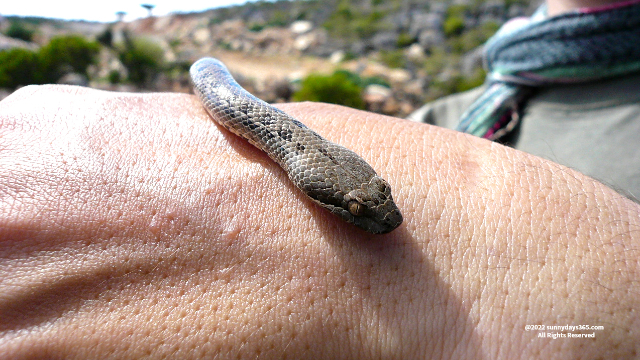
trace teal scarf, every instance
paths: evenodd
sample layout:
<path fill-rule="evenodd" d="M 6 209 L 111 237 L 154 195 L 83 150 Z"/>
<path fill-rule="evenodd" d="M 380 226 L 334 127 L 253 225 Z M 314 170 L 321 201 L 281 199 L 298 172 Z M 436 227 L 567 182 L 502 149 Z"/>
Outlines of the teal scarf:
<path fill-rule="evenodd" d="M 510 132 L 519 121 L 524 103 L 536 87 L 552 84 L 564 84 L 584 82 L 613 77 L 640 70 L 640 0 L 634 0 L 602 7 L 581 9 L 550 18 L 546 16 L 546 6 L 541 6 L 531 18 L 516 18 L 506 23 L 485 45 L 485 66 L 488 72 L 485 91 L 462 116 L 457 130 L 493 140 L 498 139 Z"/>

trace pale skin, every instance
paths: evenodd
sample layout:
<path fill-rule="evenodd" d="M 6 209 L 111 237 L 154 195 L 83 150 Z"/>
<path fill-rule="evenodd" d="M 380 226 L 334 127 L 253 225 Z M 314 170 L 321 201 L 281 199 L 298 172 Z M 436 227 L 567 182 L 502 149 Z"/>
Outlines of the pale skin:
<path fill-rule="evenodd" d="M 0 103 L 0 195 L 0 272 L 0 357 L 115 358 L 287 357 L 292 358 L 532 358 L 625 357 L 637 355 L 640 266 L 640 208 L 600 183 L 562 166 L 469 135 L 331 105 L 307 103 L 280 106 L 326 137 L 358 152 L 389 181 L 406 222 L 390 235 L 372 235 L 341 221 L 303 197 L 277 165 L 245 141 L 215 125 L 194 96 L 175 94 L 119 94 L 74 87 L 26 87 Z M 604 325 L 593 339 L 539 339 L 536 331 L 524 331 L 528 325 Z"/>
<path fill-rule="evenodd" d="M 215 125 L 194 96 L 179 94 L 120 94 L 66 86 L 25 87 L 0 103 L 0 358 L 358 358 L 438 359 L 527 358 L 637 358 L 640 320 L 640 207 L 600 183 L 568 168 L 491 142 L 452 131 L 332 105 L 310 103 L 279 105 L 322 135 L 359 153 L 389 182 L 406 222 L 388 235 L 372 235 L 339 220 L 304 197 L 274 162 L 243 140 Z M 596 334 L 588 339 L 539 338 L 539 331 L 525 331 L 525 325 L 602 325 L 603 330 L 573 331 Z"/>

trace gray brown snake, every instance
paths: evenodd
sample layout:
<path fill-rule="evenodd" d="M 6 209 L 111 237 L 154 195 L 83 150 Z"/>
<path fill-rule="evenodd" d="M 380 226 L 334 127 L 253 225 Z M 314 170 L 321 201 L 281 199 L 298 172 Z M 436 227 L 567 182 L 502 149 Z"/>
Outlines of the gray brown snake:
<path fill-rule="evenodd" d="M 253 145 L 264 152 L 284 169 L 293 183 L 312 200 L 344 220 L 374 234 L 390 232 L 399 226 L 404 219 L 392 198 L 390 185 L 377 174 L 370 165 L 353 151 L 324 139 L 299 121 L 247 92 L 235 81 L 223 63 L 213 58 L 203 58 L 194 63 L 190 70 L 195 92 L 211 116 L 221 125 L 235 134 L 247 140 Z"/>

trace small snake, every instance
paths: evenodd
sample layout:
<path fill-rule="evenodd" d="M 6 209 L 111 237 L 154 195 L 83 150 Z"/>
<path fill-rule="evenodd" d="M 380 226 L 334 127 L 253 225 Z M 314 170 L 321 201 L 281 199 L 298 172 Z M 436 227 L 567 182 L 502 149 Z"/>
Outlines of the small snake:
<path fill-rule="evenodd" d="M 195 92 L 211 116 L 221 125 L 235 134 L 247 140 L 253 145 L 264 152 L 284 169 L 291 181 L 312 200 L 344 220 L 374 234 L 390 232 L 402 223 L 403 218 L 392 198 L 389 184 L 377 174 L 369 164 L 354 152 L 334 143 L 329 142 L 294 118 L 250 94 L 237 83 L 222 62 L 212 58 L 203 58 L 194 63 L 190 70 Z"/>

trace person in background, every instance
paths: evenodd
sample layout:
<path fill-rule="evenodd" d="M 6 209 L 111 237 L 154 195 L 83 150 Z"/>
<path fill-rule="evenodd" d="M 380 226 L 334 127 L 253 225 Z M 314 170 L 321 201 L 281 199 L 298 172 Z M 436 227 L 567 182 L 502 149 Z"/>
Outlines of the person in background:
<path fill-rule="evenodd" d="M 550 0 L 537 10 L 531 18 L 516 18 L 505 24 L 485 45 L 485 65 L 488 73 L 485 85 L 480 88 L 447 97 L 426 105 L 410 115 L 409 119 L 454 129 L 503 143 L 518 149 L 570 167 L 600 181 L 636 201 L 640 195 L 640 66 L 640 1 Z"/>

